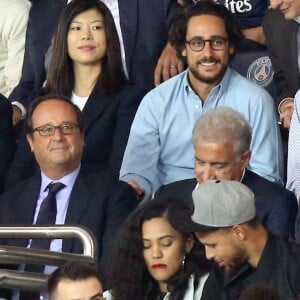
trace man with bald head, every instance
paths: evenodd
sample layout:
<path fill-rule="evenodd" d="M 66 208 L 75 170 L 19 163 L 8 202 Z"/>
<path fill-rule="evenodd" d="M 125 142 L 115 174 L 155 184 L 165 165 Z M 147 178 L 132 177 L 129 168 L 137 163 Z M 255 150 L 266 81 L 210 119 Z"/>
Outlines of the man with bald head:
<path fill-rule="evenodd" d="M 161 187 L 155 195 L 162 196 L 175 195 L 182 198 L 191 200 L 192 191 L 196 185 L 212 179 L 229 180 L 240 181 L 249 187 L 255 194 L 255 203 L 258 217 L 267 228 L 275 234 L 287 239 L 294 234 L 295 220 L 298 208 L 295 196 L 289 191 L 277 184 L 271 182 L 263 178 L 257 174 L 247 169 L 250 158 L 255 162 L 255 157 L 251 157 L 251 152 L 250 145 L 252 136 L 250 126 L 242 115 L 238 112 L 230 108 L 221 107 L 209 111 L 199 118 L 194 127 L 192 137 L 195 154 L 194 169 L 196 178 L 179 181 Z"/>

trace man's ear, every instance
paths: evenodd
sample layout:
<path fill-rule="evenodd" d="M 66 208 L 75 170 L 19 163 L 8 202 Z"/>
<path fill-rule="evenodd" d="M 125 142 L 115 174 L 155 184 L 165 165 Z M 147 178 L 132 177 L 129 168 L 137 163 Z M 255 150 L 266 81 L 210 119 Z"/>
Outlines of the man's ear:
<path fill-rule="evenodd" d="M 243 166 L 245 169 L 248 165 L 251 157 L 251 150 L 250 149 L 246 150 L 243 154 L 242 153 L 241 160 L 243 164 Z"/>
<path fill-rule="evenodd" d="M 238 225 L 234 225 L 232 228 L 233 234 L 238 240 L 242 241 L 246 239 L 246 232 L 244 228 L 242 227 L 244 226 Z"/>
<path fill-rule="evenodd" d="M 33 138 L 32 134 L 26 134 L 26 138 L 30 146 L 31 152 L 34 152 L 33 145 Z"/>

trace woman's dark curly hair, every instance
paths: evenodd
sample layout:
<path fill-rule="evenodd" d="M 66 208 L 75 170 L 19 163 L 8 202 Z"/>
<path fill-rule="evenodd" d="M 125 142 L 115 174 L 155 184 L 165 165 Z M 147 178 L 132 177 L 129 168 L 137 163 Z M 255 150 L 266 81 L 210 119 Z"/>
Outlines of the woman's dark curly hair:
<path fill-rule="evenodd" d="M 170 215 L 174 215 L 178 211 L 190 209 L 188 205 L 182 200 L 174 198 L 160 198 L 148 201 L 140 206 L 128 217 L 119 230 L 112 246 L 110 256 L 106 263 L 108 263 L 107 267 L 108 277 L 108 287 L 112 292 L 113 300 L 130 300 L 134 299 L 145 300 L 155 299 L 160 293 L 158 283 L 152 278 L 147 269 L 143 256 L 142 226 L 145 221 L 160 217 L 166 218 L 174 229 L 180 231 L 184 236 L 188 237 L 192 233 L 186 234 L 176 228 L 171 220 Z M 182 268 L 168 281 L 168 289 L 170 292 L 170 299 L 175 300 L 182 300 L 186 291 L 191 274 L 194 274 L 195 282 L 197 286 L 200 276 L 209 271 L 209 263 L 205 258 L 205 252 L 203 246 L 195 240 L 195 244 L 192 250 L 186 254 L 184 268 Z"/>
<path fill-rule="evenodd" d="M 228 9 L 224 5 L 216 3 L 212 0 L 202 0 L 196 3 L 188 5 L 184 8 L 182 14 L 179 14 L 173 21 L 170 29 L 169 36 L 169 40 L 171 44 L 176 50 L 178 57 L 185 60 L 181 53 L 184 48 L 186 43 L 186 39 L 187 27 L 189 20 L 193 17 L 204 15 L 210 15 L 215 16 L 221 18 L 224 22 L 226 31 L 228 35 L 228 39 L 229 43 L 235 47 L 240 43 L 243 38 L 242 32 L 240 27 L 236 19 Z"/>
<path fill-rule="evenodd" d="M 95 85 L 100 85 L 105 94 L 108 94 L 119 91 L 127 81 L 125 74 L 123 70 L 120 46 L 117 30 L 115 26 L 114 19 L 106 5 L 99 0 L 74 0 L 67 5 L 60 16 L 54 37 L 51 62 L 47 76 L 46 86 L 45 89 L 47 93 L 54 93 L 64 95 L 70 97 L 74 86 L 74 80 L 73 63 L 68 53 L 67 38 L 71 22 L 77 15 L 93 8 L 103 16 L 107 45 L 107 53 L 100 63 L 102 66 L 102 71 Z"/>

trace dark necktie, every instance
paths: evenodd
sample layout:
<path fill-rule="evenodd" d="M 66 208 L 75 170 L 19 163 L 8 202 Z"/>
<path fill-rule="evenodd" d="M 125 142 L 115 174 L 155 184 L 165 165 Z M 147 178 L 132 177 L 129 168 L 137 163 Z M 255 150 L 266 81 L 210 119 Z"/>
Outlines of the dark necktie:
<path fill-rule="evenodd" d="M 56 195 L 58 191 L 65 187 L 65 185 L 59 182 L 55 183 L 51 183 L 46 187 L 49 191 L 47 197 L 43 201 L 40 208 L 36 222 L 36 225 L 51 225 L 55 224 L 57 211 L 56 200 Z M 51 239 L 33 239 L 30 248 L 45 249 L 49 249 L 51 241 Z M 39 293 L 33 292 L 21 291 L 19 299 L 24 300 L 39 299 Z M 27 264 L 24 270 L 30 272 L 42 273 L 44 269 L 44 265 Z"/>
<path fill-rule="evenodd" d="M 57 211 L 56 200 L 56 195 L 58 191 L 59 191 L 66 186 L 65 185 L 59 182 L 55 183 L 51 183 L 46 187 L 49 191 L 47 196 L 43 201 L 40 207 L 40 208 L 36 222 L 36 225 L 51 225 L 55 224 Z M 30 248 L 45 249 L 49 249 L 50 243 L 51 243 L 51 239 L 33 239 Z"/>

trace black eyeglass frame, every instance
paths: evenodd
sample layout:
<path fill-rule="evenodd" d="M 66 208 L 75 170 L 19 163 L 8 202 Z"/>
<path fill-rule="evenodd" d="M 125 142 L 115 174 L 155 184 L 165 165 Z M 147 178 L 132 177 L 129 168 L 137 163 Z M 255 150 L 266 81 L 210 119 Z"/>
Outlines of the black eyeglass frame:
<path fill-rule="evenodd" d="M 228 43 L 228 38 L 227 38 L 219 36 L 217 37 L 213 37 L 210 39 L 193 38 L 190 40 L 185 41 L 185 43 L 189 45 L 190 49 L 195 52 L 199 52 L 203 50 L 207 42 L 208 42 L 210 46 L 213 50 L 218 51 L 223 50 L 225 47 L 226 43 Z M 192 44 L 192 42 L 201 42 L 203 43 L 202 46 L 196 49 L 195 48 Z M 222 42 L 221 45 L 217 46 L 219 45 L 213 44 L 216 42 Z"/>
<path fill-rule="evenodd" d="M 59 129 L 62 134 L 67 135 L 71 135 L 75 133 L 76 129 L 80 127 L 79 124 L 69 122 L 65 122 L 61 124 L 56 126 L 48 124 L 37 127 L 31 130 L 32 133 L 37 132 L 38 132 L 40 136 L 51 136 L 55 134 L 56 129 Z M 48 132 L 43 132 L 44 129 L 52 129 Z M 63 126 L 67 126 L 67 128 L 65 127 Z"/>

